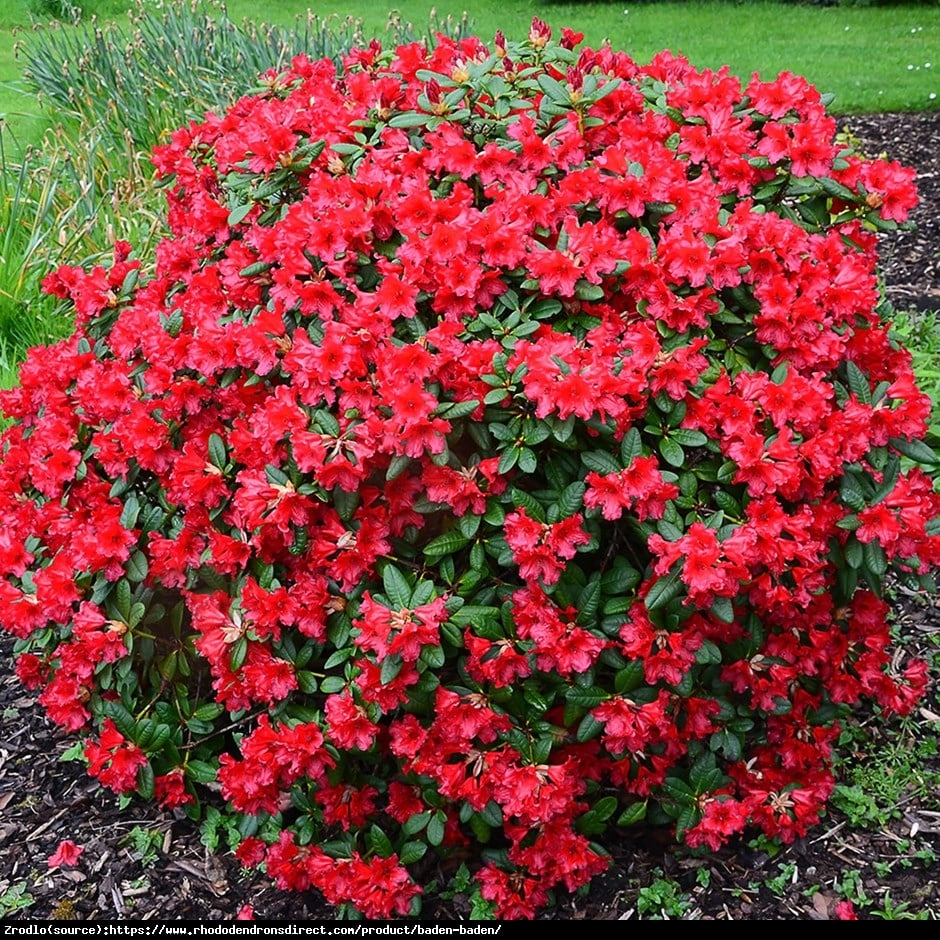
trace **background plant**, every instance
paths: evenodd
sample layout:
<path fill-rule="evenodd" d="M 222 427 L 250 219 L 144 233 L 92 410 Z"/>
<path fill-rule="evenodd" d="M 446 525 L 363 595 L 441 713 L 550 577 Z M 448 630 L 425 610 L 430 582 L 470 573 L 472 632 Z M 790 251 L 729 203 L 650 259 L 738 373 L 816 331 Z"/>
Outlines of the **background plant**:
<path fill-rule="evenodd" d="M 913 358 L 913 367 L 918 377 L 918 383 L 933 403 L 928 439 L 934 448 L 940 444 L 940 312 L 933 310 L 904 309 L 892 311 L 893 328 L 899 342 L 911 351 Z"/>
<path fill-rule="evenodd" d="M 75 27 L 55 24 L 31 32 L 21 47 L 25 79 L 39 95 L 39 101 L 83 128 L 96 130 L 105 149 L 123 153 L 128 146 L 144 160 L 155 145 L 166 142 L 171 131 L 209 113 L 226 109 L 256 84 L 258 76 L 269 70 L 281 71 L 301 52 L 313 58 L 331 57 L 337 60 L 351 49 L 367 45 L 362 20 L 351 16 L 321 16 L 309 11 L 287 27 L 247 20 L 235 23 L 220 0 L 195 0 L 157 5 L 137 0 L 128 13 L 128 22 L 84 20 Z M 376 33 L 392 44 L 413 40 L 420 33 L 393 13 Z M 422 34 L 466 35 L 469 27 L 466 18 L 440 20 L 432 16 Z"/>

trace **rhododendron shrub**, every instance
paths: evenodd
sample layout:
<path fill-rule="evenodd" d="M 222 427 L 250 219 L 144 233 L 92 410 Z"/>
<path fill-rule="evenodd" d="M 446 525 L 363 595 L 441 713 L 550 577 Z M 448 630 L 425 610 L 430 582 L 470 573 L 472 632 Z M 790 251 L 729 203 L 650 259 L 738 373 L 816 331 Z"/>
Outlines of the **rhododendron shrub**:
<path fill-rule="evenodd" d="M 786 841 L 808 832 L 829 797 L 839 719 L 858 706 L 905 713 L 925 686 L 926 666 L 892 650 L 882 586 L 890 573 L 925 585 L 940 556 L 935 456 L 922 440 L 930 407 L 880 312 L 875 233 L 902 224 L 915 201 L 912 170 L 850 151 L 816 90 L 794 75 L 745 83 L 664 52 L 644 67 L 610 48 L 582 50 L 569 30 L 556 43 L 538 20 L 524 42 L 464 40 L 354 51 L 342 66 L 300 58 L 226 113 L 180 130 L 154 156 L 168 192 L 171 233 L 145 267 L 121 244 L 110 267 L 59 269 L 46 288 L 74 305 L 75 335 L 33 353 L 3 405 L 14 421 L 3 438 L 0 618 L 17 639 L 17 671 L 59 725 L 83 736 L 87 769 L 107 787 L 196 812 L 205 784 L 223 797 L 242 837 L 235 854 L 286 888 L 312 890 L 376 918 L 415 913 L 438 856 L 470 858 L 479 895 L 499 917 L 530 917 L 560 889 L 575 890 L 605 868 L 604 832 L 642 820 L 671 823 L 688 846 L 715 848 L 751 828 Z"/>

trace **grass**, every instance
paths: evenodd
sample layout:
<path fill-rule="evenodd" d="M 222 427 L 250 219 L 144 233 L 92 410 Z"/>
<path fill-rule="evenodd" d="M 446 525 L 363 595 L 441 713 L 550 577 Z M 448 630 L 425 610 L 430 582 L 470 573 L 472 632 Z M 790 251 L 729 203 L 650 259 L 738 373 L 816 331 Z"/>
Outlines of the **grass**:
<path fill-rule="evenodd" d="M 69 196 L 62 197 L 63 184 L 74 169 L 74 161 L 65 161 L 54 156 L 51 160 L 41 159 L 36 151 L 30 150 L 16 163 L 8 156 L 4 131 L 0 128 L 0 275 L 0 377 L 7 380 L 11 368 L 23 350 L 30 346 L 67 333 L 70 328 L 68 320 L 56 320 L 55 304 L 51 299 L 40 296 L 39 285 L 42 278 L 54 265 L 66 261 L 81 237 L 81 227 L 77 218 L 82 209 L 82 199 L 75 197 L 75 188 L 71 187 Z M 30 316 L 23 315 L 28 306 Z"/>
<path fill-rule="evenodd" d="M 935 447 L 940 446 L 940 312 L 916 310 L 898 311 L 893 315 L 893 333 L 899 344 L 910 350 L 913 357 L 913 366 L 920 389 L 930 397 L 933 403 L 933 410 L 930 422 L 929 442 Z"/>
<path fill-rule="evenodd" d="M 356 19 L 306 15 L 287 27 L 232 20 L 219 2 L 183 3 L 156 10 L 148 0 L 137 0 L 126 23 L 86 21 L 74 25 L 37 31 L 23 47 L 24 77 L 45 105 L 70 125 L 98 130 L 107 149 L 121 152 L 128 146 L 141 151 L 141 163 L 156 144 L 166 141 L 174 128 L 199 119 L 208 111 L 220 112 L 257 84 L 257 76 L 271 68 L 284 69 L 300 50 L 315 58 L 338 58 L 367 41 Z M 416 32 L 392 20 L 377 31 L 395 45 L 418 37 Z M 467 35 L 466 22 L 433 24 L 436 29 L 455 35 Z"/>
<path fill-rule="evenodd" d="M 523 34 L 536 13 L 557 28 L 567 25 L 584 31 L 588 42 L 596 45 L 608 39 L 643 63 L 664 47 L 686 55 L 699 67 L 717 68 L 727 64 L 733 73 L 746 78 L 755 72 L 771 78 L 784 69 L 804 74 L 823 91 L 835 93 L 834 110 L 841 113 L 940 108 L 940 60 L 940 12 L 939 6 L 829 7 L 763 2 L 736 3 L 718 0 L 634 4 L 628 0 L 621 2 L 570 3 L 535 0 L 478 0 L 471 6 L 474 31 L 488 38 L 500 27 L 508 34 Z M 7 0 L 0 15 L 0 112 L 23 140 L 35 140 L 47 119 L 22 82 L 22 61 L 14 55 L 19 43 L 29 42 L 30 7 L 60 0 Z M 382 31 L 390 8 L 388 0 L 328 0 L 328 6 L 314 5 L 321 17 L 333 13 L 362 19 L 367 34 Z M 402 0 L 396 5 L 404 19 L 422 28 L 435 8 L 440 16 L 461 16 L 469 5 L 462 0 Z M 291 27 L 310 4 L 304 0 L 269 0 L 263 7 L 266 22 Z M 121 22 L 132 0 L 85 0 L 86 13 Z M 251 0 L 231 0 L 226 4 L 230 19 L 238 24 L 246 17 L 258 18 L 258 6 Z M 180 0 L 166 0 L 166 9 L 183 6 Z"/>

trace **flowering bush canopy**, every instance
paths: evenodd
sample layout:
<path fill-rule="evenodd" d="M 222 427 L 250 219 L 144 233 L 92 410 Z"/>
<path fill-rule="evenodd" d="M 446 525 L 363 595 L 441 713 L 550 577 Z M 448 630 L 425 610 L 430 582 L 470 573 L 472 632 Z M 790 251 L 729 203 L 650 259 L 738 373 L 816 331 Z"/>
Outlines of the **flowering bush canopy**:
<path fill-rule="evenodd" d="M 671 820 L 688 846 L 716 847 L 749 828 L 790 841 L 816 822 L 834 783 L 830 765 L 840 717 L 859 704 L 906 712 L 926 684 L 926 665 L 892 655 L 882 585 L 889 571 L 924 583 L 940 558 L 940 499 L 930 480 L 937 458 L 921 440 L 930 407 L 879 311 L 875 232 L 902 224 L 915 201 L 912 170 L 860 156 L 838 140 L 820 94 L 794 74 L 746 83 L 664 52 L 644 67 L 610 48 L 576 50 L 581 37 L 535 23 L 524 42 L 466 40 L 354 50 L 341 67 L 301 57 L 223 115 L 178 131 L 154 159 L 168 190 L 170 231 L 146 272 L 120 243 L 111 267 L 59 269 L 45 286 L 74 305 L 76 332 L 67 342 L 34 351 L 2 404 L 14 421 L 3 437 L 0 620 L 19 639 L 17 671 L 59 725 L 84 735 L 88 770 L 105 786 L 197 812 L 202 785 L 215 785 L 238 827 L 237 857 L 277 881 L 378 918 L 417 913 L 430 859 L 455 852 L 474 861 L 475 890 L 499 917 L 532 917 L 557 888 L 577 889 L 608 864 L 600 840 L 609 827 Z"/>

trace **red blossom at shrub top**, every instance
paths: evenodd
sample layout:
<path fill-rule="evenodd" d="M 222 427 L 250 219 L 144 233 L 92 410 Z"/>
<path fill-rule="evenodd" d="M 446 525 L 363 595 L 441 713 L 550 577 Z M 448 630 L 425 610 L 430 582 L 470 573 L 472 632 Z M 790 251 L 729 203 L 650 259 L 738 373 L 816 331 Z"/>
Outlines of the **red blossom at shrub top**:
<path fill-rule="evenodd" d="M 671 822 L 687 845 L 715 849 L 752 828 L 786 842 L 808 833 L 830 797 L 840 721 L 854 708 L 906 714 L 926 688 L 927 666 L 893 649 L 884 586 L 889 575 L 926 590 L 940 559 L 938 458 L 924 440 L 931 404 L 915 385 L 909 354 L 895 343 L 878 289 L 876 233 L 902 226 L 916 198 L 912 171 L 852 152 L 815 89 L 793 74 L 742 83 L 727 70 L 701 70 L 667 52 L 643 66 L 613 48 L 578 49 L 581 35 L 536 21 L 523 41 L 445 38 L 385 50 L 375 42 L 336 61 L 298 58 L 228 110 L 178 130 L 153 158 L 167 192 L 169 234 L 145 263 L 120 243 L 111 266 L 61 268 L 45 286 L 75 309 L 75 335 L 29 354 L 17 388 L 0 394 L 8 418 L 0 466 L 0 624 L 16 637 L 17 673 L 62 728 L 84 734 L 87 768 L 103 785 L 199 816 L 202 787 L 221 795 L 237 859 L 286 889 L 319 891 L 328 903 L 380 918 L 420 914 L 427 866 L 466 859 L 477 901 L 502 918 L 533 918 L 558 890 L 575 891 L 605 868 L 604 833 L 638 821 Z"/>

